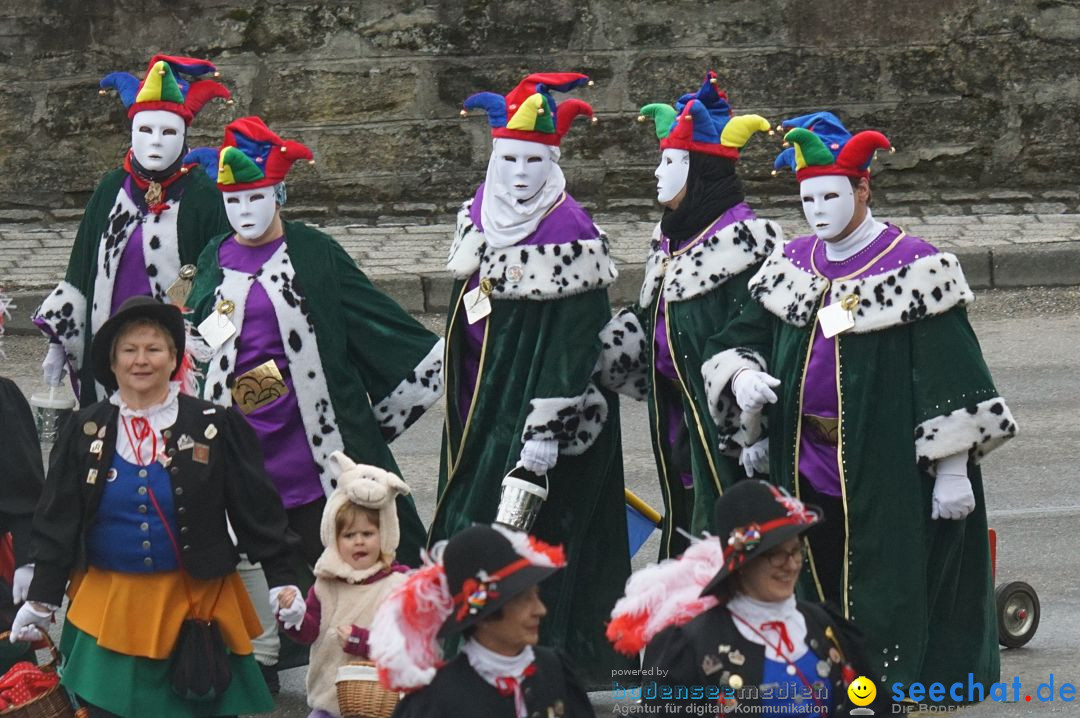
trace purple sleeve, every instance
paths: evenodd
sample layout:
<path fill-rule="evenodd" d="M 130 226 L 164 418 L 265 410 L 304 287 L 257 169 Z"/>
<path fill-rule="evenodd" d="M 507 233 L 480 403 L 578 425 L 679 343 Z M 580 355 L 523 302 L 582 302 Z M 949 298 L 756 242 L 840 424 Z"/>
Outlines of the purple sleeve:
<path fill-rule="evenodd" d="M 369 646 L 368 639 L 369 633 L 368 629 L 352 625 L 352 629 L 350 639 L 344 645 L 343 649 L 346 653 L 366 659 L 369 655 Z"/>
<path fill-rule="evenodd" d="M 296 629 L 283 629 L 290 637 L 300 643 L 307 644 L 313 643 L 318 638 L 321 619 L 321 605 L 318 599 L 313 585 L 309 590 L 305 599 L 306 611 L 300 627 Z"/>

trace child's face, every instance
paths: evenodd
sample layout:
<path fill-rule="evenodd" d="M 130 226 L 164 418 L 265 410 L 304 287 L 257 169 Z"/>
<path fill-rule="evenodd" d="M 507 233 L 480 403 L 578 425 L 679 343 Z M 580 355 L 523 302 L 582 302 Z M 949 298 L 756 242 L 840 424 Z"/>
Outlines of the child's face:
<path fill-rule="evenodd" d="M 380 530 L 365 514 L 359 514 L 338 534 L 337 543 L 337 549 L 339 554 L 348 565 L 355 570 L 363 570 L 373 567 L 380 558 Z"/>

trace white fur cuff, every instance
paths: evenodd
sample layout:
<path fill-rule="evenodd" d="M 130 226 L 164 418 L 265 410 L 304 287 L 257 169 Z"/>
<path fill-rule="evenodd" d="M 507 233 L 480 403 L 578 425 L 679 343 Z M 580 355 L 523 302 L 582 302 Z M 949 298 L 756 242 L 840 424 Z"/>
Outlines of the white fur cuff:
<path fill-rule="evenodd" d="M 726 391 L 732 378 L 741 369 L 765 370 L 768 363 L 757 353 L 742 347 L 723 351 L 706 360 L 701 368 L 710 414 L 717 428 L 721 449 L 733 452 L 753 444 L 760 438 L 763 432 L 761 412 L 744 412 L 739 408 L 730 391 Z"/>
<path fill-rule="evenodd" d="M 918 466 L 925 471 L 932 471 L 937 460 L 962 452 L 968 452 L 971 460 L 976 463 L 995 448 L 1016 435 L 1018 428 L 1009 408 L 1001 397 L 993 397 L 972 406 L 955 410 L 948 414 L 935 417 L 919 424 L 915 430 L 915 449 Z"/>
<path fill-rule="evenodd" d="M 590 448 L 599 435 L 607 418 L 608 408 L 605 397 L 591 381 L 583 394 L 575 397 L 534 398 L 530 403 L 532 409 L 526 419 L 521 442 L 532 440 L 559 440 L 560 453 L 568 455 L 580 455 Z"/>
<path fill-rule="evenodd" d="M 648 381 L 647 338 L 638 318 L 634 312 L 627 308 L 618 312 L 602 329 L 599 335 L 603 348 L 596 367 L 597 382 L 602 386 L 625 395 L 635 400 L 644 400 L 648 394 Z"/>
<path fill-rule="evenodd" d="M 389 442 L 394 440 L 412 424 L 422 416 L 424 412 L 442 396 L 444 379 L 443 367 L 445 343 L 443 339 L 439 339 L 425 357 L 403 381 L 386 397 L 373 407 L 374 412 L 384 438 Z"/>
<path fill-rule="evenodd" d="M 84 342 L 84 332 L 86 328 L 86 312 L 87 298 L 78 288 L 66 281 L 61 281 L 42 303 L 35 314 L 35 321 L 43 323 L 48 327 L 49 333 L 61 342 L 71 362 L 77 367 L 82 367 Z"/>

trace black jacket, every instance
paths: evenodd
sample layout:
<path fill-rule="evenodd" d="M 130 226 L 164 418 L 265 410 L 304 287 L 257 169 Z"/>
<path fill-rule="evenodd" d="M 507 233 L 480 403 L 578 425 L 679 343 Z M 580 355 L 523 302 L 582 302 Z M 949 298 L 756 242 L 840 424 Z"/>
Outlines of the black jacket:
<path fill-rule="evenodd" d="M 474 670 L 463 653 L 439 669 L 430 685 L 406 696 L 398 705 L 391 718 L 516 718 L 513 696 L 503 696 Z M 529 717 L 593 718 L 595 714 L 584 691 L 580 686 L 565 656 L 550 649 L 534 647 L 536 672 L 523 680 L 522 686 Z"/>
<path fill-rule="evenodd" d="M 43 474 L 40 446 L 31 409 L 17 386 L 9 379 L 0 377 L 0 435 L 3 439 L 4 450 L 0 452 L 0 534 L 8 531 L 12 532 L 15 563 L 16 567 L 24 565 L 28 560 L 32 516 L 42 490 Z"/>
<path fill-rule="evenodd" d="M 737 629 L 729 611 L 720 605 L 699 615 L 685 625 L 667 628 L 656 635 L 646 648 L 643 664 L 643 694 L 646 704 L 664 706 L 665 715 L 701 715 L 702 705 L 715 710 L 716 700 L 660 699 L 660 691 L 645 690 L 651 680 L 659 686 L 684 686 L 688 689 L 718 687 L 722 690 L 731 686 L 733 675 L 741 689 L 730 694 L 739 705 L 728 704 L 729 711 L 753 713 L 760 702 L 765 660 L 765 647 L 745 639 Z M 847 716 L 854 705 L 848 700 L 847 684 L 860 674 L 871 679 L 877 688 L 877 698 L 870 707 L 879 715 L 888 714 L 887 689 L 870 669 L 862 650 L 862 637 L 853 625 L 829 607 L 799 601 L 796 606 L 805 618 L 807 630 L 806 641 L 811 651 L 822 659 L 828 675 L 821 677 L 816 673 L 806 677 L 812 681 L 827 681 L 834 700 L 831 716 Z"/>
<path fill-rule="evenodd" d="M 297 583 L 292 572 L 293 547 L 286 537 L 287 519 L 280 497 L 265 472 L 262 453 L 256 436 L 241 414 L 181 394 L 176 424 L 163 432 L 173 494 L 174 509 L 183 566 L 194 578 L 206 580 L 226 576 L 235 570 L 241 550 L 254 562 L 261 562 L 270 587 Z M 94 522 L 116 446 L 118 408 L 104 400 L 81 410 L 65 423 L 51 455 L 49 471 L 33 521 L 31 557 L 37 564 L 28 600 L 60 605 L 71 570 L 86 568 L 86 537 Z M 209 461 L 204 464 L 194 460 L 195 449 L 178 450 L 177 441 L 185 434 L 209 448 Z M 100 455 L 91 453 L 91 447 L 104 427 L 103 449 Z M 227 531 L 226 512 L 240 545 L 234 546 Z"/>

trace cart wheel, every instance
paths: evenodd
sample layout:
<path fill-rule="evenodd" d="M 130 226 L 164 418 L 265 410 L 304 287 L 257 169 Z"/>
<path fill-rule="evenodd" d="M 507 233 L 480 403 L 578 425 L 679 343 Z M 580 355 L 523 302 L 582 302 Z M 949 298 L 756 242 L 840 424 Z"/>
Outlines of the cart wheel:
<path fill-rule="evenodd" d="M 995 593 L 999 644 L 1009 648 L 1018 648 L 1029 642 L 1038 628 L 1040 619 L 1040 602 L 1034 589 L 1027 582 L 1015 581 L 997 586 Z"/>

